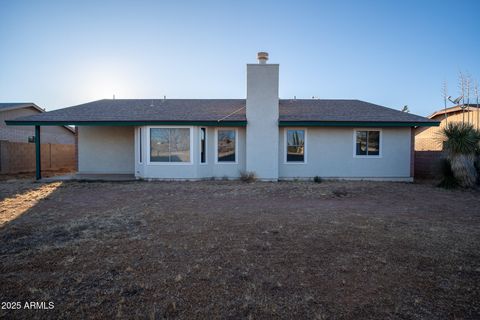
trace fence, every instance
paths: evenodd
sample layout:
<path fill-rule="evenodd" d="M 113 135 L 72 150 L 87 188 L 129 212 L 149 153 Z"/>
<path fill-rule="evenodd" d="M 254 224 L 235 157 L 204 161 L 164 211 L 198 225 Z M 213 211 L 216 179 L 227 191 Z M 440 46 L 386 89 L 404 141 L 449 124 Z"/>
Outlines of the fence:
<path fill-rule="evenodd" d="M 445 158 L 445 155 L 443 151 L 415 151 L 415 163 L 414 167 L 415 171 L 415 178 L 441 178 L 441 163 L 443 158 Z"/>
<path fill-rule="evenodd" d="M 4 141 L 0 141 L 0 173 L 6 173 L 11 174 L 23 172 L 31 172 L 35 171 L 35 144 L 31 143 L 23 143 Z M 41 162 L 42 170 L 75 170 L 76 166 L 75 148 L 75 144 L 41 144 Z"/>

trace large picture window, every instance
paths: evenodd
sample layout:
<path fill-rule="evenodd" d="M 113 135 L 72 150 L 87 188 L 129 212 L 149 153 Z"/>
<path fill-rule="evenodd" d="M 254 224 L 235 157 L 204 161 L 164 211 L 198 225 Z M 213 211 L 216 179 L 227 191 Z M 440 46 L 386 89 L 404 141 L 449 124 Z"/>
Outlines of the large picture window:
<path fill-rule="evenodd" d="M 177 163 L 181 163 L 190 162 L 190 128 L 150 128 L 150 162 Z"/>
<path fill-rule="evenodd" d="M 360 131 L 356 131 L 356 156 L 380 156 L 380 131 L 376 130 L 377 131 L 362 131 L 358 130 Z"/>
<path fill-rule="evenodd" d="M 286 158 L 286 162 L 296 162 L 301 163 L 305 162 L 305 130 L 287 130 L 286 137 L 286 145 L 287 151 Z"/>
<path fill-rule="evenodd" d="M 218 129 L 217 134 L 217 162 L 236 162 L 236 130 L 232 129 Z"/>

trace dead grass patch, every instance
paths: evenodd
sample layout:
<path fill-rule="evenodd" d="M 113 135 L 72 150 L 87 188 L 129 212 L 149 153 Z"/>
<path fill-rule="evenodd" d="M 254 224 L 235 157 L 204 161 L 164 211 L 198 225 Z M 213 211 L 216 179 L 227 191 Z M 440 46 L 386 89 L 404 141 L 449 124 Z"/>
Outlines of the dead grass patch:
<path fill-rule="evenodd" d="M 375 182 L 292 182 L 248 184 L 230 181 L 94 183 L 34 184 L 19 181 L 0 186 L 3 196 L 1 213 L 10 216 L 0 229 L 0 293 L 2 301 L 55 301 L 55 310 L 0 310 L 0 317 L 31 318 L 228 318 L 314 318 L 371 319 L 404 318 L 434 319 L 453 318 L 475 319 L 480 316 L 480 195 L 478 191 L 448 191 L 428 185 Z"/>
<path fill-rule="evenodd" d="M 53 193 L 62 183 L 58 182 L 47 184 L 34 184 L 28 181 L 11 181 L 9 182 L 3 182 L 0 188 L 0 228 L 5 224 L 17 218 L 25 212 L 35 206 L 39 201 L 47 199 L 49 195 Z M 13 193 L 12 190 L 16 190 Z"/>

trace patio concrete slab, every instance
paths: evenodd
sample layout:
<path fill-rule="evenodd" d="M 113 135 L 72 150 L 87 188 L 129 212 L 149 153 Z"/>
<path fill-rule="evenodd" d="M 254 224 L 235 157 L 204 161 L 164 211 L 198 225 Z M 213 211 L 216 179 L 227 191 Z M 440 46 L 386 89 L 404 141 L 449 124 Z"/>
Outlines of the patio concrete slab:
<path fill-rule="evenodd" d="M 41 182 L 46 182 L 69 181 L 135 181 L 136 179 L 133 174 L 71 174 L 69 175 L 55 176 L 51 177 L 43 178 L 42 177 Z"/>

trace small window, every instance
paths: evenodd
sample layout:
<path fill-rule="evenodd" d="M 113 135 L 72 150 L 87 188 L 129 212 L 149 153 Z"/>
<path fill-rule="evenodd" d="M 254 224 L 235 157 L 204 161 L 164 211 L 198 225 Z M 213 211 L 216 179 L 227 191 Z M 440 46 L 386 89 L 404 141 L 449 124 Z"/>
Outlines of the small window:
<path fill-rule="evenodd" d="M 236 131 L 231 129 L 219 129 L 217 132 L 217 162 L 236 162 Z"/>
<path fill-rule="evenodd" d="M 206 128 L 200 128 L 200 162 L 202 163 L 206 163 Z"/>
<path fill-rule="evenodd" d="M 380 131 L 356 131 L 356 156 L 379 156 L 380 152 Z"/>
<path fill-rule="evenodd" d="M 190 129 L 186 128 L 150 128 L 150 162 L 190 162 Z"/>
<path fill-rule="evenodd" d="M 287 150 L 286 161 L 289 162 L 305 162 L 305 130 L 287 130 L 286 146 Z"/>
<path fill-rule="evenodd" d="M 142 149 L 143 151 L 142 142 L 143 142 L 142 135 L 142 128 L 139 128 L 138 133 L 139 131 L 139 162 L 142 163 L 143 161 L 143 154 Z"/>

